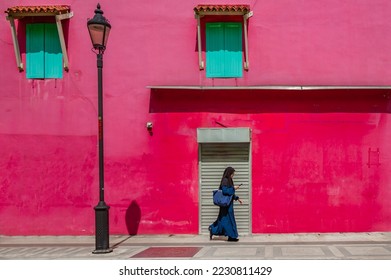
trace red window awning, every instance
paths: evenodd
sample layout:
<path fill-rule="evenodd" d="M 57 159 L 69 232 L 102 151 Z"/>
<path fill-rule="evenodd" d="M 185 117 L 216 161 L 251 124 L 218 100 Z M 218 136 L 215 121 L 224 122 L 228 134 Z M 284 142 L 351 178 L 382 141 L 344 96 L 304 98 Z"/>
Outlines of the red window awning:
<path fill-rule="evenodd" d="M 250 5 L 211 5 L 201 4 L 194 7 L 194 11 L 195 13 L 200 15 L 217 14 L 233 14 L 242 15 L 246 14 L 250 12 Z"/>
<path fill-rule="evenodd" d="M 21 72 L 24 69 L 21 57 L 17 34 L 14 19 L 19 20 L 28 17 L 53 16 L 55 17 L 58 33 L 64 61 L 64 69 L 68 72 L 68 59 L 63 31 L 61 21 L 66 19 L 70 19 L 73 15 L 70 9 L 70 6 L 66 5 L 43 5 L 39 6 L 16 6 L 8 8 L 5 12 L 7 14 L 6 19 L 10 22 L 12 35 L 15 54 L 16 58 L 17 66 Z"/>
<path fill-rule="evenodd" d="M 20 16 L 49 16 L 56 15 L 65 14 L 70 12 L 70 6 L 64 5 L 44 5 L 42 6 L 16 6 L 8 8 L 8 9 L 4 12 L 8 14 L 8 16 L 12 16 L 16 18 Z"/>
<path fill-rule="evenodd" d="M 199 65 L 199 69 L 202 70 L 204 69 L 204 62 L 202 58 L 201 41 L 201 25 L 200 21 L 202 17 L 207 16 L 218 16 L 222 15 L 235 16 L 243 16 L 244 23 L 243 26 L 244 30 L 245 48 L 245 56 L 244 69 L 249 70 L 248 46 L 247 31 L 247 20 L 254 14 L 250 9 L 250 5 L 241 4 L 229 5 L 224 5 L 200 4 L 193 8 L 197 22 L 197 33 Z"/>

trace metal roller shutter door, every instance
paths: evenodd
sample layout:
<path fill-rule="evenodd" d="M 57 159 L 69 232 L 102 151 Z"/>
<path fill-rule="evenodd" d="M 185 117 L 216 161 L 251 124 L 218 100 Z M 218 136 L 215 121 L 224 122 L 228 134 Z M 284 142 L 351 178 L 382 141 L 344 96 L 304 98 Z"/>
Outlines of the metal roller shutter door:
<path fill-rule="evenodd" d="M 208 226 L 216 220 L 219 211 L 219 207 L 213 205 L 212 196 L 212 190 L 218 189 L 223 172 L 226 167 L 231 166 L 236 170 L 234 180 L 235 185 L 242 183 L 241 187 L 236 193 L 244 203 L 241 205 L 236 201 L 234 208 L 235 217 L 238 229 L 239 235 L 245 235 L 250 233 L 250 172 L 249 149 L 249 143 L 209 143 L 205 144 L 200 144 L 200 202 L 201 207 L 200 212 L 200 233 L 207 233 Z"/>

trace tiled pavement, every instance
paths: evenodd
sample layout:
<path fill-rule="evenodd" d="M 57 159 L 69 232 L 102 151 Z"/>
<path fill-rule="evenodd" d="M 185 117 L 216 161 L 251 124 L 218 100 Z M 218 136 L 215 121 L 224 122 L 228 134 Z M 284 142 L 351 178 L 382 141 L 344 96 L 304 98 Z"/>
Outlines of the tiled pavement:
<path fill-rule="evenodd" d="M 304 260 L 315 259 L 319 260 L 328 259 L 332 260 L 347 259 L 382 259 L 391 260 L 391 232 L 382 232 L 381 233 L 319 234 L 288 234 L 266 235 L 254 235 L 241 237 L 239 242 L 235 243 L 228 242 L 221 238 L 216 238 L 210 241 L 207 235 L 149 235 L 127 236 L 110 236 L 110 243 L 113 249 L 113 253 L 103 254 L 92 254 L 95 246 L 95 236 L 0 236 L 0 260 L 12 260 L 85 259 L 93 260 L 104 259 L 122 260 L 127 259 L 259 259 L 276 260 L 293 259 Z"/>

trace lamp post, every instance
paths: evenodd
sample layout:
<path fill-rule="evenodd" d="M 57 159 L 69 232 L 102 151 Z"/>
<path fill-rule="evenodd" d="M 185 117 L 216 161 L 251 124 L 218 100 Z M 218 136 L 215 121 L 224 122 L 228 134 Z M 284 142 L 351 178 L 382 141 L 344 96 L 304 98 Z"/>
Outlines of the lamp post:
<path fill-rule="evenodd" d="M 94 49 L 97 55 L 98 81 L 98 126 L 99 134 L 98 132 L 99 146 L 99 203 L 94 207 L 95 213 L 95 239 L 96 247 L 93 253 L 98 254 L 109 253 L 113 251 L 109 246 L 109 207 L 104 200 L 104 164 L 103 141 L 103 105 L 102 90 L 103 92 L 102 81 L 103 55 L 105 50 L 108 37 L 111 29 L 111 25 L 103 15 L 103 12 L 100 8 L 100 4 L 98 4 L 93 18 L 88 20 L 87 25 L 88 29 Z"/>

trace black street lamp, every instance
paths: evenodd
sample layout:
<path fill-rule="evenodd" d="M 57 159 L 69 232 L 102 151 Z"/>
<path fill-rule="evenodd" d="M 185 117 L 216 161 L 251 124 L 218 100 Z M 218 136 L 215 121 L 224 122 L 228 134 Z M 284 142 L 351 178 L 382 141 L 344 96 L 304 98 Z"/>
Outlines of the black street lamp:
<path fill-rule="evenodd" d="M 87 25 L 93 46 L 97 53 L 98 83 L 98 128 L 99 132 L 98 136 L 99 142 L 99 200 L 98 205 L 94 207 L 95 213 L 95 235 L 96 247 L 93 253 L 97 254 L 104 253 L 109 253 L 113 251 L 109 246 L 109 207 L 104 200 L 104 164 L 103 141 L 103 117 L 102 78 L 103 58 L 103 54 L 105 50 L 108 37 L 111 29 L 111 25 L 103 15 L 103 11 L 100 8 L 100 4 L 98 4 L 93 18 L 88 20 Z"/>

